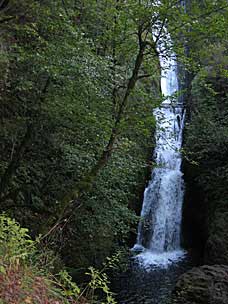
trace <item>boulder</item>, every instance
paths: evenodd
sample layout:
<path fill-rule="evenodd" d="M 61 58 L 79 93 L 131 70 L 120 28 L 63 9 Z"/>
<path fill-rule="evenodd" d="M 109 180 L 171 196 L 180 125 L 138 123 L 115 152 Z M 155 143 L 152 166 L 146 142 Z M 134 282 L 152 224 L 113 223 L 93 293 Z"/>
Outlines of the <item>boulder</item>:
<path fill-rule="evenodd" d="M 172 304 L 228 304 L 228 266 L 222 265 L 214 265 L 212 266 L 206 266 L 196 267 L 182 275 L 179 279 L 173 292 L 172 299 Z"/>

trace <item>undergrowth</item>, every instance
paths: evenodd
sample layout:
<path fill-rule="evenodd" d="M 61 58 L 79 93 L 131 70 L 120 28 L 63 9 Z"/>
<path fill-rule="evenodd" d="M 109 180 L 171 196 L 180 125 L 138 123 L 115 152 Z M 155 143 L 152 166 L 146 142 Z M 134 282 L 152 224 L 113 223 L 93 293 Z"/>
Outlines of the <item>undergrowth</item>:
<path fill-rule="evenodd" d="M 113 295 L 109 288 L 109 281 L 105 271 L 108 268 L 113 268 L 118 260 L 118 255 L 108 259 L 101 270 L 90 267 L 87 273 L 90 277 L 90 281 L 84 286 L 78 286 L 73 280 L 65 269 L 56 274 L 51 273 L 50 261 L 45 266 L 43 255 L 38 249 L 39 239 L 35 240 L 31 239 L 26 228 L 22 228 L 16 221 L 8 217 L 4 214 L 0 214 L 0 304 L 87 304 L 99 303 L 116 304 Z"/>

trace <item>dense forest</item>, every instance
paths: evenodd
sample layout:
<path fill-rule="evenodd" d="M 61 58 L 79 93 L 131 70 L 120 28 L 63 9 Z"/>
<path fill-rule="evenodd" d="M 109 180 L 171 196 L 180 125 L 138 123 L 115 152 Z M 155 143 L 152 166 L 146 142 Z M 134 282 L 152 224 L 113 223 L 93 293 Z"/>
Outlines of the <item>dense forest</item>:
<path fill-rule="evenodd" d="M 165 98 L 160 89 L 161 71 L 160 60 L 166 60 L 175 53 L 178 63 L 180 90 L 171 99 L 183 98 L 186 110 L 186 123 L 182 153 L 184 161 L 183 169 L 186 186 L 183 214 L 183 244 L 187 249 L 195 247 L 201 252 L 201 265 L 217 265 L 216 270 L 201 270 L 201 277 L 207 271 L 213 274 L 206 286 L 222 277 L 225 293 L 219 302 L 210 302 L 206 291 L 197 297 L 197 271 L 178 282 L 174 303 L 186 304 L 211 303 L 227 303 L 228 266 L 220 267 L 228 264 L 227 184 L 228 180 L 228 52 L 228 5 L 226 0 L 177 1 L 171 0 L 151 1 L 123 0 L 0 0 L 0 160 L 0 303 L 7 304 L 39 303 L 43 304 L 82 303 L 117 303 L 110 289 L 107 273 L 119 271 L 136 237 L 144 188 L 155 165 L 152 156 L 155 144 L 153 137 L 156 126 L 153 111 Z"/>

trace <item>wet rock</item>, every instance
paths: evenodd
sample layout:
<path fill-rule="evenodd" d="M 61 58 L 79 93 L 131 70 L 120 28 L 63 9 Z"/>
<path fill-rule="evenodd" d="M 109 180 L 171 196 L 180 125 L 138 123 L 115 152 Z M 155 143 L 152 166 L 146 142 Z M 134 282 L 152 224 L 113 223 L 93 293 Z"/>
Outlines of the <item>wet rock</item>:
<path fill-rule="evenodd" d="M 228 266 L 222 265 L 214 265 L 212 266 L 206 266 L 196 267 L 184 274 L 180 277 L 173 292 L 172 300 L 172 304 L 228 304 Z"/>

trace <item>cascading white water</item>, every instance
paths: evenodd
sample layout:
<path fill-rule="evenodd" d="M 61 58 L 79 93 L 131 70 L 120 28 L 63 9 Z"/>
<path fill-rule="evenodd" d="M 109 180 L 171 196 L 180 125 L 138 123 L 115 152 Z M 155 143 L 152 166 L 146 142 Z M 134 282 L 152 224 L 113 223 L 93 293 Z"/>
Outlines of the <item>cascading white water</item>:
<path fill-rule="evenodd" d="M 180 246 L 181 221 L 184 187 L 181 169 L 181 155 L 180 150 L 182 143 L 182 135 L 184 124 L 184 114 L 182 101 L 176 102 L 171 101 L 176 98 L 170 98 L 174 93 L 178 91 L 178 86 L 176 60 L 171 58 L 167 63 L 160 58 L 161 68 L 162 68 L 161 87 L 163 95 L 167 97 L 163 102 L 159 108 L 155 109 L 154 114 L 156 118 L 156 147 L 154 153 L 154 157 L 157 167 L 153 170 L 151 180 L 148 186 L 145 190 L 140 222 L 138 228 L 137 242 L 133 249 L 137 251 L 143 251 L 136 257 L 146 266 L 155 264 L 163 266 L 168 264 L 172 261 L 180 258 L 184 254 Z"/>

